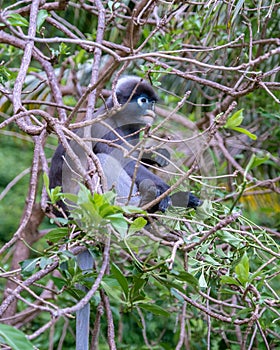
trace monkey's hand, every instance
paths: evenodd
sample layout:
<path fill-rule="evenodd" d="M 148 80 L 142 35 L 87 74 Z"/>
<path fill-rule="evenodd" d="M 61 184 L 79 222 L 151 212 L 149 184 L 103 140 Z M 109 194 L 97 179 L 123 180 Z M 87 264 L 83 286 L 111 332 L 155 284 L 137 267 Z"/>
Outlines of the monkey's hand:
<path fill-rule="evenodd" d="M 202 205 L 203 203 L 203 201 L 196 197 L 196 196 L 189 192 L 189 199 L 187 207 L 196 209 L 197 207 Z"/>
<path fill-rule="evenodd" d="M 202 205 L 203 201 L 202 201 L 194 195 L 192 193 L 183 191 L 179 191 L 171 195 L 171 199 L 172 205 L 173 206 L 181 207 L 192 208 L 196 209 L 198 206 Z"/>
<path fill-rule="evenodd" d="M 167 190 L 166 189 L 162 189 L 157 186 L 156 185 L 152 180 L 148 179 L 143 179 L 139 186 L 139 190 L 141 197 L 140 205 L 141 207 L 151 202 Z M 153 212 L 159 210 L 162 212 L 165 212 L 167 208 L 171 205 L 171 201 L 169 196 L 167 196 L 161 200 L 158 204 L 149 210 L 149 211 Z"/>

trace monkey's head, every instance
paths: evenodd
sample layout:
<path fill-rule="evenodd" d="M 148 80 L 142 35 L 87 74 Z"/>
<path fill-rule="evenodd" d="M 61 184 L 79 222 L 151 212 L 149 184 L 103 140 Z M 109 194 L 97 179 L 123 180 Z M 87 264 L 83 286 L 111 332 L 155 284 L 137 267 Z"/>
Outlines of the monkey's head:
<path fill-rule="evenodd" d="M 119 103 L 123 108 L 113 117 L 116 122 L 120 121 L 122 125 L 127 123 L 130 124 L 144 125 L 153 123 L 155 118 L 155 103 L 159 100 L 157 95 L 150 84 L 146 81 L 138 77 L 131 76 L 127 76 L 120 79 L 117 84 L 116 89 L 116 96 Z"/>

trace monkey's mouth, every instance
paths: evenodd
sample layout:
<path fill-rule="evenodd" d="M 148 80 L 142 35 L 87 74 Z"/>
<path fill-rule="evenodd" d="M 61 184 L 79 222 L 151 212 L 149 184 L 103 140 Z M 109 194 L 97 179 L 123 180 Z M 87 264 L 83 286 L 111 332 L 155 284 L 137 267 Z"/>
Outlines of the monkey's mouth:
<path fill-rule="evenodd" d="M 147 124 L 153 124 L 154 120 L 155 120 L 156 116 L 155 112 L 151 110 L 146 110 L 145 116 L 144 114 L 142 118 L 146 125 Z"/>

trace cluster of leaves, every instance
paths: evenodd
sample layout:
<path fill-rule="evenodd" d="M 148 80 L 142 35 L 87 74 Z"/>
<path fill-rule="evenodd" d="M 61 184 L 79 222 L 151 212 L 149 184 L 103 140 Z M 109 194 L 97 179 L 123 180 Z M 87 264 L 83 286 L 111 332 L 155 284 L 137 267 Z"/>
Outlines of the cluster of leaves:
<path fill-rule="evenodd" d="M 131 346 L 131 342 L 137 338 L 137 348 L 141 347 L 141 334 L 136 331 L 143 327 L 143 317 L 147 319 L 152 326 L 155 321 L 156 327 L 146 330 L 149 338 L 160 329 L 164 330 L 164 336 L 156 340 L 157 347 L 171 349 L 179 335 L 174 324 L 176 315 L 184 305 L 183 294 L 202 305 L 205 297 L 199 292 L 211 289 L 211 301 L 208 307 L 209 313 L 216 298 L 224 306 L 220 309 L 223 315 L 236 307 L 226 301 L 234 295 L 238 300 L 238 309 L 231 321 L 248 318 L 260 308 L 266 309 L 270 302 L 274 302 L 275 277 L 279 268 L 276 257 L 280 252 L 273 239 L 256 227 L 247 219 L 240 217 L 235 225 L 219 230 L 212 236 L 189 251 L 187 260 L 188 272 L 184 268 L 184 256 L 180 253 L 176 258 L 176 265 L 172 267 L 171 250 L 158 242 L 154 242 L 144 234 L 139 232 L 147 222 L 141 217 L 131 220 L 127 216 L 148 214 L 138 208 L 128 207 L 120 207 L 114 204 L 115 193 L 109 192 L 103 195 L 92 194 L 82 185 L 78 196 L 61 193 L 58 187 L 49 192 L 50 200 L 54 205 L 57 200 L 71 200 L 72 206 L 68 226 L 51 230 L 44 238 L 50 245 L 40 257 L 27 260 L 21 265 L 23 276 L 27 277 L 50 264 L 56 256 L 59 260 L 60 277 L 55 276 L 51 277 L 58 291 L 57 303 L 61 306 L 72 306 L 86 294 L 77 286 L 81 285 L 89 289 L 99 273 L 92 271 L 81 271 L 75 255 L 62 247 L 86 246 L 98 266 L 102 253 L 102 247 L 106 236 L 112 235 L 110 274 L 103 277 L 100 287 L 110 298 L 112 307 L 115 311 L 116 321 L 126 329 L 128 320 L 135 333 L 132 337 L 128 336 L 122 339 L 120 344 Z M 199 213 L 182 213 L 181 219 L 187 219 L 195 232 L 204 231 L 205 225 L 212 227 L 218 224 L 223 206 L 215 206 L 209 220 L 198 221 Z M 205 317 L 191 303 L 187 308 L 187 317 L 194 318 L 188 326 L 191 335 L 190 342 L 204 347 L 203 339 L 197 339 L 197 333 L 191 324 L 195 325 L 195 319 Z M 173 219 L 162 219 L 162 224 L 170 229 L 176 225 L 178 234 L 187 230 L 184 221 L 178 226 L 179 215 L 173 213 Z M 93 318 L 100 303 L 100 298 L 97 293 L 91 302 Z M 261 320 L 263 327 L 270 327 L 271 317 L 266 310 Z M 252 232 L 245 236 L 240 227 L 246 224 L 252 225 Z M 187 244 L 197 243 L 200 239 L 195 234 L 193 238 L 185 236 L 184 239 Z M 212 336 L 214 341 L 219 323 L 217 315 Z M 106 322 L 102 322 L 101 329 L 106 334 Z M 39 347 L 43 340 L 42 335 L 35 344 Z M 228 333 L 232 325 L 227 324 L 224 329 Z M 73 342 L 73 337 L 67 338 L 66 343 Z M 217 349 L 224 345 L 217 341 Z M 173 300 L 178 300 L 176 307 Z M 48 183 L 46 175 L 44 183 Z M 172 210 L 168 216 L 172 218 Z M 12 344 L 7 339 L 6 344 Z M 277 331 L 276 323 L 273 328 Z M 276 345 L 275 338 L 272 344 Z"/>

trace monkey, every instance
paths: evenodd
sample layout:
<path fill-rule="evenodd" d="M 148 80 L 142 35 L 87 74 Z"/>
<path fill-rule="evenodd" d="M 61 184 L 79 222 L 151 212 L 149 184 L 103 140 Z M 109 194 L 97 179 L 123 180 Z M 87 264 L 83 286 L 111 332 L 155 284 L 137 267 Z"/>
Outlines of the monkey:
<path fill-rule="evenodd" d="M 99 161 L 105 176 L 108 190 L 114 187 L 117 194 L 117 204 L 130 204 L 142 207 L 149 203 L 169 189 L 169 185 L 158 176 L 151 171 L 150 166 L 166 167 L 171 156 L 165 148 L 158 148 L 155 154 L 146 150 L 142 153 L 137 148 L 140 138 L 140 132 L 155 122 L 155 104 L 159 99 L 151 85 L 146 81 L 138 77 L 130 76 L 120 79 L 117 83 L 115 91 L 115 96 L 111 95 L 92 117 L 93 125 L 77 130 L 77 136 L 86 139 L 90 136 L 90 140 L 86 141 Z M 49 175 L 50 188 L 61 186 L 63 192 L 77 194 L 79 190 L 79 184 L 83 179 L 74 162 L 64 149 L 63 145 L 59 144 L 52 158 Z M 182 191 L 164 197 L 159 203 L 148 209 L 148 212 L 160 211 L 165 212 L 171 205 L 189 208 L 196 208 L 202 204 L 201 200 L 188 191 Z M 84 344 L 85 333 L 90 334 L 88 329 L 90 313 L 90 303 L 81 309 L 77 311 L 76 326 L 77 344 Z M 69 145 L 79 159 L 85 170 L 88 171 L 88 161 L 84 148 L 73 139 L 69 141 Z M 93 256 L 86 250 L 78 254 L 77 261 L 82 271 L 88 271 L 93 269 Z M 71 203 L 59 201 L 58 205 L 64 210 L 66 214 L 72 216 L 68 209 Z M 119 107 L 114 106 L 117 100 Z M 55 212 L 56 216 L 60 216 L 59 212 Z"/>
<path fill-rule="evenodd" d="M 142 154 L 141 163 L 136 164 L 139 154 L 138 149 L 131 151 L 138 143 L 140 139 L 140 132 L 147 125 L 152 125 L 155 119 L 155 105 L 158 100 L 158 96 L 151 85 L 147 81 L 135 76 L 125 76 L 116 83 L 115 98 L 120 106 L 114 110 L 114 98 L 112 94 L 93 116 L 93 119 L 103 115 L 107 116 L 104 120 L 89 126 L 88 133 L 91 137 L 91 147 L 93 152 L 98 158 L 106 178 L 109 190 L 114 186 L 121 204 L 126 203 L 142 206 L 161 195 L 169 189 L 169 185 L 149 169 L 151 165 L 162 167 L 167 165 L 170 154 L 165 148 L 158 148 L 157 157 L 146 151 Z M 60 144 L 57 148 L 51 161 L 50 172 L 50 189 L 61 185 L 64 192 L 78 192 L 78 186 L 74 181 L 76 170 L 75 165 Z M 202 204 L 201 200 L 191 193 L 187 192 L 178 192 L 170 196 L 166 196 L 157 204 L 148 210 L 152 212 L 158 211 L 165 212 L 171 205 L 195 209 Z M 70 145 L 85 167 L 87 165 L 85 152 L 82 147 L 72 140 Z M 85 134 L 82 128 L 77 133 L 80 137 Z M 132 157 L 126 157 L 124 152 L 130 152 Z M 65 204 L 60 204 L 64 209 L 66 209 Z"/>

